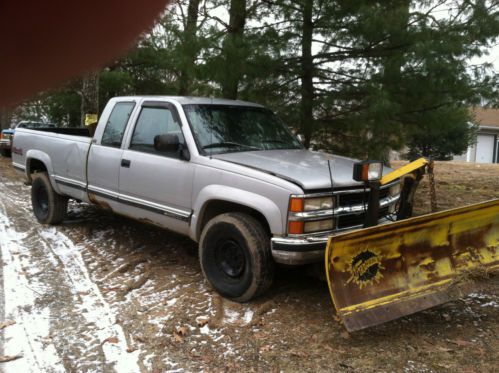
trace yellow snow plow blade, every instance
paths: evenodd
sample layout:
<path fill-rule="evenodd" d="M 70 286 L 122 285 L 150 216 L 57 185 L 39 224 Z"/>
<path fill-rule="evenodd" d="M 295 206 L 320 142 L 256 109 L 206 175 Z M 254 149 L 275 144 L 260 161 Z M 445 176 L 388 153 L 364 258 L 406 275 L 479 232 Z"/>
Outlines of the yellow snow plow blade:
<path fill-rule="evenodd" d="M 338 314 L 348 331 L 358 330 L 379 324 L 447 302 L 479 289 L 484 283 L 483 279 L 493 276 L 499 269 L 499 199 L 492 201 L 413 218 L 331 237 L 326 250 L 326 269 L 328 284 Z"/>

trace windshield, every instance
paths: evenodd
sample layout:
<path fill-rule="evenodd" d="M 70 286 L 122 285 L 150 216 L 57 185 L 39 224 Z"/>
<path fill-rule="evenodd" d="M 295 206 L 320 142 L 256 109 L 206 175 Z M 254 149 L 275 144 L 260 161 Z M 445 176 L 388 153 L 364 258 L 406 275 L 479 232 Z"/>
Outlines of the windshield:
<path fill-rule="evenodd" d="M 302 145 L 291 133 L 277 116 L 267 109 L 256 107 L 221 105 L 213 105 L 183 105 L 184 109 L 200 152 L 204 154 L 218 154 L 231 152 L 261 150 L 282 149 L 301 149 Z"/>

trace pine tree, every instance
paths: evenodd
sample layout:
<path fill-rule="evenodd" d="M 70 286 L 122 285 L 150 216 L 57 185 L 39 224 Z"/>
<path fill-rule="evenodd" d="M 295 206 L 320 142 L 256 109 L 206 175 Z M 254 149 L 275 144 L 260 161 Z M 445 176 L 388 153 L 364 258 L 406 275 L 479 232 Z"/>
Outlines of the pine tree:
<path fill-rule="evenodd" d="M 473 138 L 473 129 L 466 124 L 471 120 L 467 107 L 485 102 L 499 104 L 498 76 L 489 65 L 470 66 L 470 59 L 480 55 L 497 40 L 499 33 L 499 2 L 487 0 L 429 0 L 421 1 L 399 0 L 333 0 L 271 0 L 259 1 L 237 0 L 178 0 L 177 5 L 167 11 L 155 28 L 125 57 L 104 68 L 99 75 L 99 91 L 100 109 L 111 96 L 131 94 L 176 94 L 209 95 L 243 99 L 263 103 L 278 112 L 288 124 L 305 135 L 307 146 L 364 158 L 387 159 L 388 150 L 410 146 L 411 151 L 446 158 L 450 153 L 463 151 Z M 48 117 L 66 124 L 74 123 L 80 102 L 74 91 L 81 79 L 37 99 L 36 108 L 44 107 Z"/>

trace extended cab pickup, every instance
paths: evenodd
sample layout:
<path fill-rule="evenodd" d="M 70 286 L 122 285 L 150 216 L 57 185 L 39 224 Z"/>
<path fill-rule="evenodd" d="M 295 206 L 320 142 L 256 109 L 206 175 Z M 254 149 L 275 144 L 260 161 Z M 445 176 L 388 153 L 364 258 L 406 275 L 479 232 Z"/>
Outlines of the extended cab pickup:
<path fill-rule="evenodd" d="M 352 179 L 353 159 L 307 150 L 278 118 L 269 110 L 259 105 L 247 102 L 204 98 L 152 97 L 118 97 L 110 100 L 102 114 L 93 137 L 84 129 L 57 129 L 41 131 L 30 129 L 17 129 L 13 146 L 13 166 L 23 172 L 32 187 L 32 202 L 34 213 L 40 223 L 57 224 L 64 220 L 68 198 L 95 204 L 119 214 L 163 227 L 187 236 L 199 243 L 199 255 L 202 269 L 209 283 L 223 295 L 238 301 L 246 301 L 266 290 L 272 282 L 275 263 L 297 265 L 323 260 L 328 235 L 363 226 L 368 192 L 364 184 Z M 400 193 L 399 183 L 395 182 L 380 189 L 379 222 L 391 219 Z"/>

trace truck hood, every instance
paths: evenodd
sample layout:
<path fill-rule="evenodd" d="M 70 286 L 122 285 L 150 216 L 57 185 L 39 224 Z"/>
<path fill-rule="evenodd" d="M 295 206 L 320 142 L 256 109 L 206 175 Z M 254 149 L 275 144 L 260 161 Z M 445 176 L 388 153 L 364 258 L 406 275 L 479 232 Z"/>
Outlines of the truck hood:
<path fill-rule="evenodd" d="M 243 152 L 238 152 L 213 155 L 214 158 L 241 165 L 262 171 L 290 181 L 298 185 L 303 189 L 308 191 L 318 189 L 326 189 L 331 188 L 331 183 L 328 165 L 328 160 L 330 160 L 334 188 L 347 187 L 362 185 L 362 183 L 353 180 L 353 164 L 358 161 L 350 158 L 302 149 L 287 149 L 283 150 L 270 150 Z M 391 171 L 386 166 L 383 173 Z"/>

